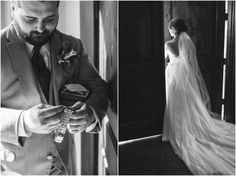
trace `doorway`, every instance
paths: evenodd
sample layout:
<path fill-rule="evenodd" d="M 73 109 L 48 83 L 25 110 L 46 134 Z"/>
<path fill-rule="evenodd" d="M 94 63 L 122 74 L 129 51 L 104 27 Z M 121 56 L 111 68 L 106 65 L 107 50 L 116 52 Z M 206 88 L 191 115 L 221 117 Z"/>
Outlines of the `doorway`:
<path fill-rule="evenodd" d="M 165 101 L 164 62 L 163 49 L 163 30 L 161 26 L 163 26 L 162 7 L 162 2 L 142 1 L 144 2 L 119 2 L 119 113 L 119 141 L 124 141 L 163 133 L 162 132 L 163 116 L 164 113 Z"/>

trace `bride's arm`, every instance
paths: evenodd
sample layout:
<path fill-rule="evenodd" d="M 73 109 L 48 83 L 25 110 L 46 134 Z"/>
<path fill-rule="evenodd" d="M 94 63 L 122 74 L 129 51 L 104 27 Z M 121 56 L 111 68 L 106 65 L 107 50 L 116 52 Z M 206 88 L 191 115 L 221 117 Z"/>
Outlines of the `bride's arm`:
<path fill-rule="evenodd" d="M 166 42 L 164 48 L 165 49 L 164 53 L 165 57 L 165 67 L 166 67 L 169 61 L 168 47 Z"/>
<path fill-rule="evenodd" d="M 167 43 L 165 43 L 164 48 L 165 52 L 164 50 L 165 58 L 165 60 L 168 56 Z"/>

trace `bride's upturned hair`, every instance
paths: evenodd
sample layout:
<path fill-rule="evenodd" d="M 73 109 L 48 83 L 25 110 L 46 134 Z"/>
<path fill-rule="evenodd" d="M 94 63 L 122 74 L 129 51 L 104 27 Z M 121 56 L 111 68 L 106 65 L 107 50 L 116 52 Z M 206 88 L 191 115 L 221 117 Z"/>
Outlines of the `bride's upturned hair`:
<path fill-rule="evenodd" d="M 169 22 L 169 26 L 167 27 L 171 28 L 169 29 L 174 28 L 179 35 L 181 32 L 186 32 L 187 30 L 187 26 L 184 21 L 185 20 L 183 20 L 179 18 L 174 18 Z"/>

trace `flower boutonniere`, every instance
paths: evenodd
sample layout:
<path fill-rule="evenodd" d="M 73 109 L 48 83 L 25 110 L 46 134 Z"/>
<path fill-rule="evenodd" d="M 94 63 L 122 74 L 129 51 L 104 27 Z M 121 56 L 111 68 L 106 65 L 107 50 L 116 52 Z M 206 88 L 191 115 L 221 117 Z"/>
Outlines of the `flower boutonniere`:
<path fill-rule="evenodd" d="M 68 41 L 64 41 L 63 44 L 62 51 L 61 49 L 61 54 L 57 56 L 58 62 L 59 64 L 66 63 L 69 68 L 70 66 L 70 61 L 71 63 L 70 59 L 71 57 L 76 55 L 77 53 L 72 47 L 70 43 Z"/>

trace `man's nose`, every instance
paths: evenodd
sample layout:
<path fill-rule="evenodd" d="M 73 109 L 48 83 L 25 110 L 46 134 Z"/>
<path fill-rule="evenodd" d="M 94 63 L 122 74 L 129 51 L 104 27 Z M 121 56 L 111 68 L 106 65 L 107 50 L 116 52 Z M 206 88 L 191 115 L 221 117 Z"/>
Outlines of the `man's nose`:
<path fill-rule="evenodd" d="M 39 22 L 37 25 L 37 31 L 41 33 L 44 32 L 45 28 L 45 26 L 44 22 Z"/>

